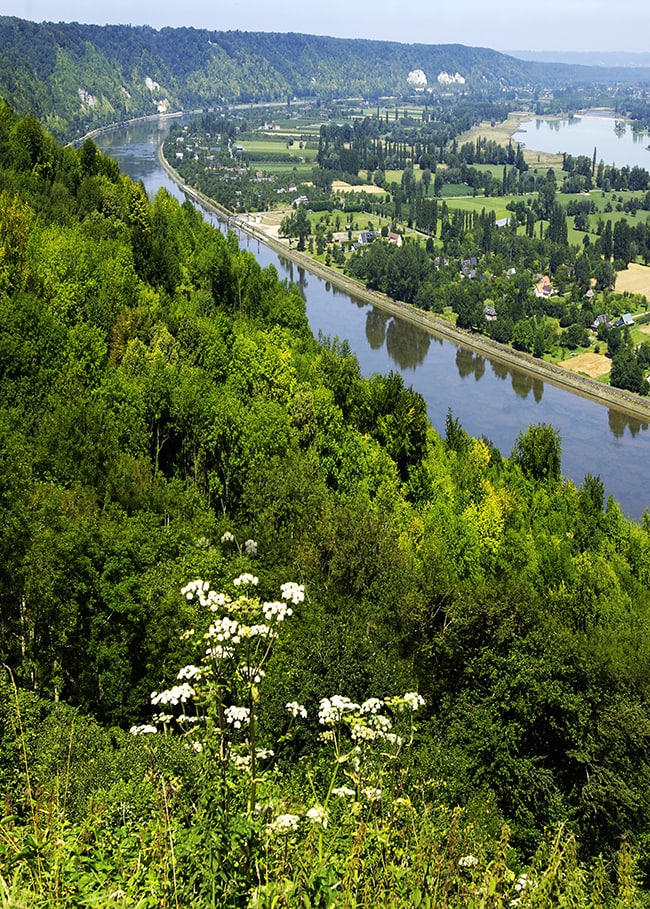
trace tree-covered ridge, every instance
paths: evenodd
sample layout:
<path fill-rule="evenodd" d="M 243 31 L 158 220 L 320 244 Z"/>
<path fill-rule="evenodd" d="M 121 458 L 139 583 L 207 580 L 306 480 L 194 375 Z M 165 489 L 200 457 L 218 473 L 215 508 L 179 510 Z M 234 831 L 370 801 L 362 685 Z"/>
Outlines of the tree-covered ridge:
<path fill-rule="evenodd" d="M 172 686 L 180 667 L 198 665 L 197 644 L 218 617 L 177 592 L 197 577 L 237 599 L 232 577 L 254 575 L 261 602 L 276 602 L 281 583 L 295 580 L 306 592 L 265 666 L 272 684 L 260 677 L 259 745 L 271 751 L 284 815 L 308 809 L 310 785 L 324 782 L 317 704 L 340 694 L 357 704 L 417 691 L 425 702 L 394 791 L 397 805 L 418 805 L 410 827 L 392 826 L 395 815 L 344 814 L 333 867 L 363 874 L 366 888 L 383 869 L 382 886 L 395 887 L 402 863 L 422 901 L 444 871 L 449 905 L 464 905 L 468 891 L 455 870 L 461 857 L 473 854 L 487 889 L 497 856 L 502 900 L 514 899 L 514 875 L 539 848 L 553 864 L 543 831 L 567 825 L 561 851 L 585 894 L 573 834 L 584 859 L 603 853 L 601 903 L 587 887 L 591 905 L 607 905 L 614 855 L 625 835 L 644 884 L 650 796 L 648 685 L 650 523 L 631 524 L 591 475 L 578 487 L 561 479 L 561 443 L 551 426 L 530 427 L 507 457 L 485 440 L 470 439 L 450 412 L 443 440 L 429 426 L 423 401 L 395 375 L 364 378 L 344 342 L 311 337 L 300 295 L 225 236 L 162 190 L 152 201 L 88 141 L 80 150 L 59 147 L 32 117 L 20 119 L 5 105 L 0 113 L 0 483 L 1 511 L 0 659 L 15 681 L 2 686 L 0 786 L 6 810 L 0 843 L 0 875 L 28 888 L 63 880 L 75 895 L 131 873 L 138 888 L 181 887 L 181 905 L 204 905 L 211 886 L 241 888 L 214 905 L 246 905 L 254 883 L 243 874 L 253 841 L 240 788 L 228 785 L 228 823 L 216 823 L 225 804 L 216 795 L 221 764 L 188 752 L 176 735 L 156 737 L 154 747 L 129 738 L 127 728 L 157 724 L 150 696 Z M 286 703 L 310 705 L 306 722 L 290 737 Z M 295 869 L 283 864 L 281 849 L 268 873 L 300 876 L 297 846 Z M 228 880 L 204 874 L 210 862 L 233 871 Z M 61 837 L 42 834 L 37 819 L 47 814 Z M 336 881 L 306 885 L 336 897 Z M 168 842 L 176 843 L 179 866 L 169 864 Z M 497 844 L 503 820 L 511 826 L 510 839 Z"/>
<path fill-rule="evenodd" d="M 0 17 L 0 94 L 21 113 L 34 113 L 60 138 L 70 139 L 94 128 L 137 116 L 238 102 L 281 101 L 297 98 L 327 99 L 354 96 L 369 98 L 413 94 L 408 73 L 420 69 L 426 73 L 429 86 L 437 92 L 440 73 L 463 75 L 462 90 L 484 96 L 513 89 L 571 85 L 584 86 L 641 83 L 649 81 L 646 70 L 605 69 L 525 62 L 489 49 L 452 45 L 427 45 L 289 34 L 208 31 L 189 28 L 162 28 L 159 32 L 149 27 L 87 25 L 76 23 L 34 23 L 12 17 Z"/>

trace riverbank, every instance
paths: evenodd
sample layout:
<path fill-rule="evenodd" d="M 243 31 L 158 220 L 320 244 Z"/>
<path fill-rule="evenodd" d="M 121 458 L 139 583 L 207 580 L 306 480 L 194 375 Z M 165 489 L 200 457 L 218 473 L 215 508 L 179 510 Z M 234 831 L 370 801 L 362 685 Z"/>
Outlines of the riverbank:
<path fill-rule="evenodd" d="M 158 160 L 169 176 L 189 198 L 215 214 L 234 228 L 238 228 L 293 262 L 361 301 L 417 325 L 433 335 L 447 339 L 460 346 L 567 390 L 622 412 L 646 424 L 650 424 L 650 401 L 623 390 L 611 388 L 593 380 L 500 344 L 487 337 L 459 329 L 442 318 L 368 289 L 357 281 L 319 262 L 307 254 L 291 247 L 287 241 L 264 231 L 263 226 L 250 216 L 238 216 L 185 183 L 165 158 L 161 146 L 158 150 Z"/>

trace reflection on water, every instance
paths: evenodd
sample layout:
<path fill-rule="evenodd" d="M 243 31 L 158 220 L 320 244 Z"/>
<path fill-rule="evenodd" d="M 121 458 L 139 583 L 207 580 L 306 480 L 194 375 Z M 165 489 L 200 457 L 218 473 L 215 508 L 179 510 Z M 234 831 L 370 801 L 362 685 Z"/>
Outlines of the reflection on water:
<path fill-rule="evenodd" d="M 622 438 L 625 434 L 625 430 L 629 429 L 631 437 L 636 437 L 641 430 L 648 431 L 648 423 L 614 410 L 608 410 L 608 421 L 611 432 L 618 438 Z"/>
<path fill-rule="evenodd" d="M 650 500 L 650 488 L 647 483 L 647 466 L 650 456 L 650 434 L 648 424 L 510 368 L 507 364 L 493 361 L 382 312 L 359 299 L 352 297 L 246 234 L 236 231 L 240 246 L 249 250 L 263 267 L 273 267 L 281 278 L 294 284 L 306 302 L 306 310 L 314 335 L 346 339 L 359 361 L 361 374 L 387 373 L 392 369 L 406 373 L 405 381 L 424 397 L 432 424 L 443 435 L 447 413 L 450 409 L 470 436 L 489 438 L 507 456 L 520 432 L 535 423 L 548 423 L 559 431 L 562 441 L 562 471 L 579 484 L 587 473 L 601 477 L 608 495 L 614 495 L 626 513 L 639 520 Z M 142 181 L 151 196 L 162 186 L 182 202 L 185 197 L 159 165 L 155 152 L 163 133 L 155 123 L 99 138 L 98 145 L 117 159 L 124 171 L 137 181 Z M 214 215 L 202 209 L 207 220 L 225 233 L 229 228 Z M 599 159 L 605 147 L 590 138 L 588 150 L 579 149 L 591 157 L 597 144 Z M 573 128 L 562 133 L 560 141 L 575 132 Z M 605 128 L 617 142 L 611 124 Z M 642 151 L 650 162 L 650 153 Z M 558 142 L 554 132 L 553 147 Z"/>
<path fill-rule="evenodd" d="M 425 360 L 430 346 L 431 336 L 413 324 L 405 321 L 393 318 L 388 325 L 386 333 L 386 348 L 389 355 L 401 370 L 413 370 Z"/>
<path fill-rule="evenodd" d="M 372 350 L 378 351 L 383 347 L 386 337 L 386 327 L 390 318 L 389 314 L 375 307 L 371 307 L 367 312 L 366 317 L 366 337 Z"/>
<path fill-rule="evenodd" d="M 483 377 L 485 370 L 486 362 L 484 357 L 471 351 L 471 350 L 458 347 L 456 354 L 456 364 L 459 375 L 462 379 L 466 378 L 472 374 L 477 382 Z"/>

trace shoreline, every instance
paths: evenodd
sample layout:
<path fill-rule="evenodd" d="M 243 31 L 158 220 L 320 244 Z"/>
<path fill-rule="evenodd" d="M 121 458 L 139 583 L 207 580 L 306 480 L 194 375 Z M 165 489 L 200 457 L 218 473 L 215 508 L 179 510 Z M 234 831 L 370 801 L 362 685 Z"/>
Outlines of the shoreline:
<path fill-rule="evenodd" d="M 650 400 L 620 389 L 616 389 L 524 353 L 502 345 L 485 336 L 459 329 L 435 315 L 367 288 L 359 282 L 315 260 L 307 254 L 292 248 L 287 243 L 265 233 L 246 220 L 244 216 L 237 216 L 223 206 L 186 184 L 165 158 L 161 144 L 157 153 L 161 166 L 182 191 L 202 206 L 220 216 L 227 222 L 300 266 L 359 300 L 419 326 L 431 334 L 445 339 L 462 347 L 552 384 L 562 389 L 622 412 L 646 424 L 650 424 Z"/>

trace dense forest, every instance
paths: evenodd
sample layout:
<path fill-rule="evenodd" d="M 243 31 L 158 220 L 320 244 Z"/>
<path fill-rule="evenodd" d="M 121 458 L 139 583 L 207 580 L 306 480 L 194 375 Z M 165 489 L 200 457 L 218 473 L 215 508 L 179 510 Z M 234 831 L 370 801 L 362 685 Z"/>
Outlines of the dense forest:
<path fill-rule="evenodd" d="M 164 28 L 159 31 L 146 27 L 85 25 L 78 23 L 40 23 L 0 16 L 0 93 L 20 114 L 35 113 L 57 138 L 69 140 L 92 129 L 132 117 L 236 103 L 283 102 L 296 98 L 328 99 L 353 96 L 375 99 L 386 95 L 402 97 L 415 93 L 408 74 L 421 69 L 434 96 L 473 94 L 485 100 L 524 89 L 538 101 L 549 86 L 568 93 L 562 103 L 574 101 L 617 86 L 637 86 L 636 105 L 641 103 L 650 75 L 644 67 L 610 68 L 528 62 L 487 49 L 453 45 L 407 45 L 394 42 L 344 39 L 296 34 L 209 31 L 190 28 Z M 438 83 L 440 74 L 463 79 L 458 83 Z"/>
<path fill-rule="evenodd" d="M 311 337 L 300 293 L 184 205 L 161 190 L 152 201 L 88 140 L 80 149 L 59 146 L 33 116 L 20 117 L 6 104 L 0 106 L 0 458 L 1 540 L 0 711 L 0 893 L 4 906 L 466 906 L 639 906 L 650 883 L 650 725 L 648 675 L 650 607 L 650 518 L 632 524 L 591 474 L 579 487 L 561 478 L 561 440 L 551 425 L 530 426 L 509 453 L 467 435 L 451 411 L 442 438 L 429 425 L 423 400 L 396 375 L 364 377 L 344 341 Z"/>

